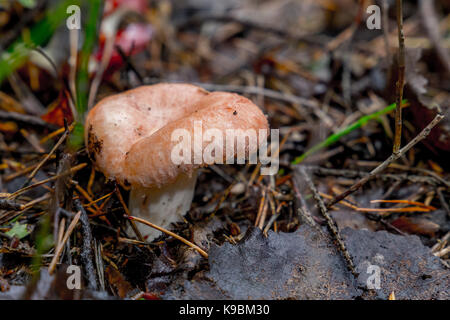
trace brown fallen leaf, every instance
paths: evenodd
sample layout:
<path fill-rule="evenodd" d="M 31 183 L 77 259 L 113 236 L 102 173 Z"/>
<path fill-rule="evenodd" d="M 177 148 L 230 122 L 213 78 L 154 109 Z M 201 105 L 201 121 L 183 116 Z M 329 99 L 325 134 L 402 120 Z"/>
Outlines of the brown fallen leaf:
<path fill-rule="evenodd" d="M 439 230 L 439 225 L 427 219 L 419 217 L 413 217 L 401 216 L 392 222 L 391 224 L 402 231 L 406 232 L 410 234 L 416 234 L 423 235 L 431 237 L 434 237 L 435 233 Z"/>
<path fill-rule="evenodd" d="M 130 292 L 134 290 L 134 289 L 128 281 L 126 281 L 120 272 L 114 268 L 110 266 L 109 266 L 105 268 L 105 273 L 107 277 L 108 281 L 113 288 L 115 292 L 120 298 L 124 298 L 127 297 Z"/>

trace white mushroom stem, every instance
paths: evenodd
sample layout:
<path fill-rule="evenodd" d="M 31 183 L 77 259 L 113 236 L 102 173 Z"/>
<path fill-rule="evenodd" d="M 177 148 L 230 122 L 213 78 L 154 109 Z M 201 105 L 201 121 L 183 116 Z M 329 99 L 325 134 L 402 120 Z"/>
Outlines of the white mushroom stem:
<path fill-rule="evenodd" d="M 182 221 L 184 216 L 189 210 L 193 199 L 197 177 L 197 170 L 195 170 L 190 177 L 184 174 L 180 174 L 175 182 L 166 185 L 161 188 L 146 188 L 133 186 L 130 193 L 129 204 L 129 208 L 131 215 L 141 218 L 167 229 L 171 223 Z M 136 224 L 143 237 L 149 242 L 161 235 L 161 232 L 142 224 Z"/>

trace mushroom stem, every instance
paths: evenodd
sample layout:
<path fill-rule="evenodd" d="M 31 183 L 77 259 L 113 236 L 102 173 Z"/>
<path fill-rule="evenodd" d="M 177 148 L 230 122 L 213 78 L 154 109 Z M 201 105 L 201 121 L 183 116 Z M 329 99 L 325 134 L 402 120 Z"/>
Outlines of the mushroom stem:
<path fill-rule="evenodd" d="M 187 213 L 190 208 L 194 194 L 195 186 L 197 178 L 197 169 L 190 176 L 183 174 L 179 175 L 174 183 L 165 185 L 161 188 L 154 187 L 148 188 L 133 186 L 130 193 L 129 203 L 129 207 L 131 215 L 145 219 L 156 225 L 166 228 L 172 223 L 182 221 L 183 216 Z M 138 224 L 137 226 L 142 235 L 149 242 L 161 235 L 161 231 L 159 231 L 141 224 Z"/>

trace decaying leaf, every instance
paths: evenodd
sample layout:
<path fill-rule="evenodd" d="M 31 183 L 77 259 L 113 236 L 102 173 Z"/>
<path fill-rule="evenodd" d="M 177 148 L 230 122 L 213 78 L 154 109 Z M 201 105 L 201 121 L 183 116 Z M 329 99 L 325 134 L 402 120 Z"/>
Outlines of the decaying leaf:
<path fill-rule="evenodd" d="M 295 233 L 277 233 L 269 232 L 267 239 L 259 229 L 251 229 L 243 241 L 236 245 L 227 243 L 221 246 L 214 246 L 210 249 L 209 256 L 210 271 L 195 277 L 191 281 L 181 278 L 173 283 L 162 297 L 168 299 L 353 299 L 359 297 L 366 299 L 388 299 L 390 293 L 394 290 L 397 299 L 448 299 L 450 295 L 450 271 L 445 269 L 437 257 L 433 256 L 428 248 L 424 246 L 416 236 L 401 236 L 390 234 L 384 231 L 374 232 L 346 228 L 343 232 L 343 236 L 360 275 L 356 281 L 347 269 L 341 256 L 329 239 L 319 234 L 309 226 L 303 225 Z M 379 286 L 373 287 L 372 278 L 374 271 L 379 271 Z"/>

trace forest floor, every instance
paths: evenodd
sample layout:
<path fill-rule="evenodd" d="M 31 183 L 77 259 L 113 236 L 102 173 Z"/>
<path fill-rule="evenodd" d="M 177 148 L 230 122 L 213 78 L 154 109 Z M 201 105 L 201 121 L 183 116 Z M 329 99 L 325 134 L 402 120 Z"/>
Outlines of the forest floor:
<path fill-rule="evenodd" d="M 403 121 L 400 153 L 392 153 L 396 134 L 395 105 L 399 98 L 396 82 L 403 71 L 395 1 L 193 0 L 153 1 L 80 1 L 82 22 L 79 38 L 66 27 L 66 1 L 0 1 L 0 261 L 0 299 L 115 299 L 450 299 L 450 281 L 450 4 L 437 1 L 403 1 L 404 64 Z M 279 129 L 279 171 L 273 176 L 260 175 L 260 165 L 214 165 L 200 170 L 194 200 L 184 222 L 173 225 L 170 230 L 207 251 L 207 258 L 166 233 L 149 244 L 128 229 L 128 188 L 107 179 L 94 167 L 83 143 L 83 114 L 101 98 L 142 85 L 165 82 L 193 83 L 210 91 L 229 91 L 245 95 L 262 109 L 272 129 Z M 82 266 L 82 290 L 69 290 L 66 285 L 68 266 Z M 380 28 L 369 29 L 370 21 L 369 5 L 378 5 Z"/>

